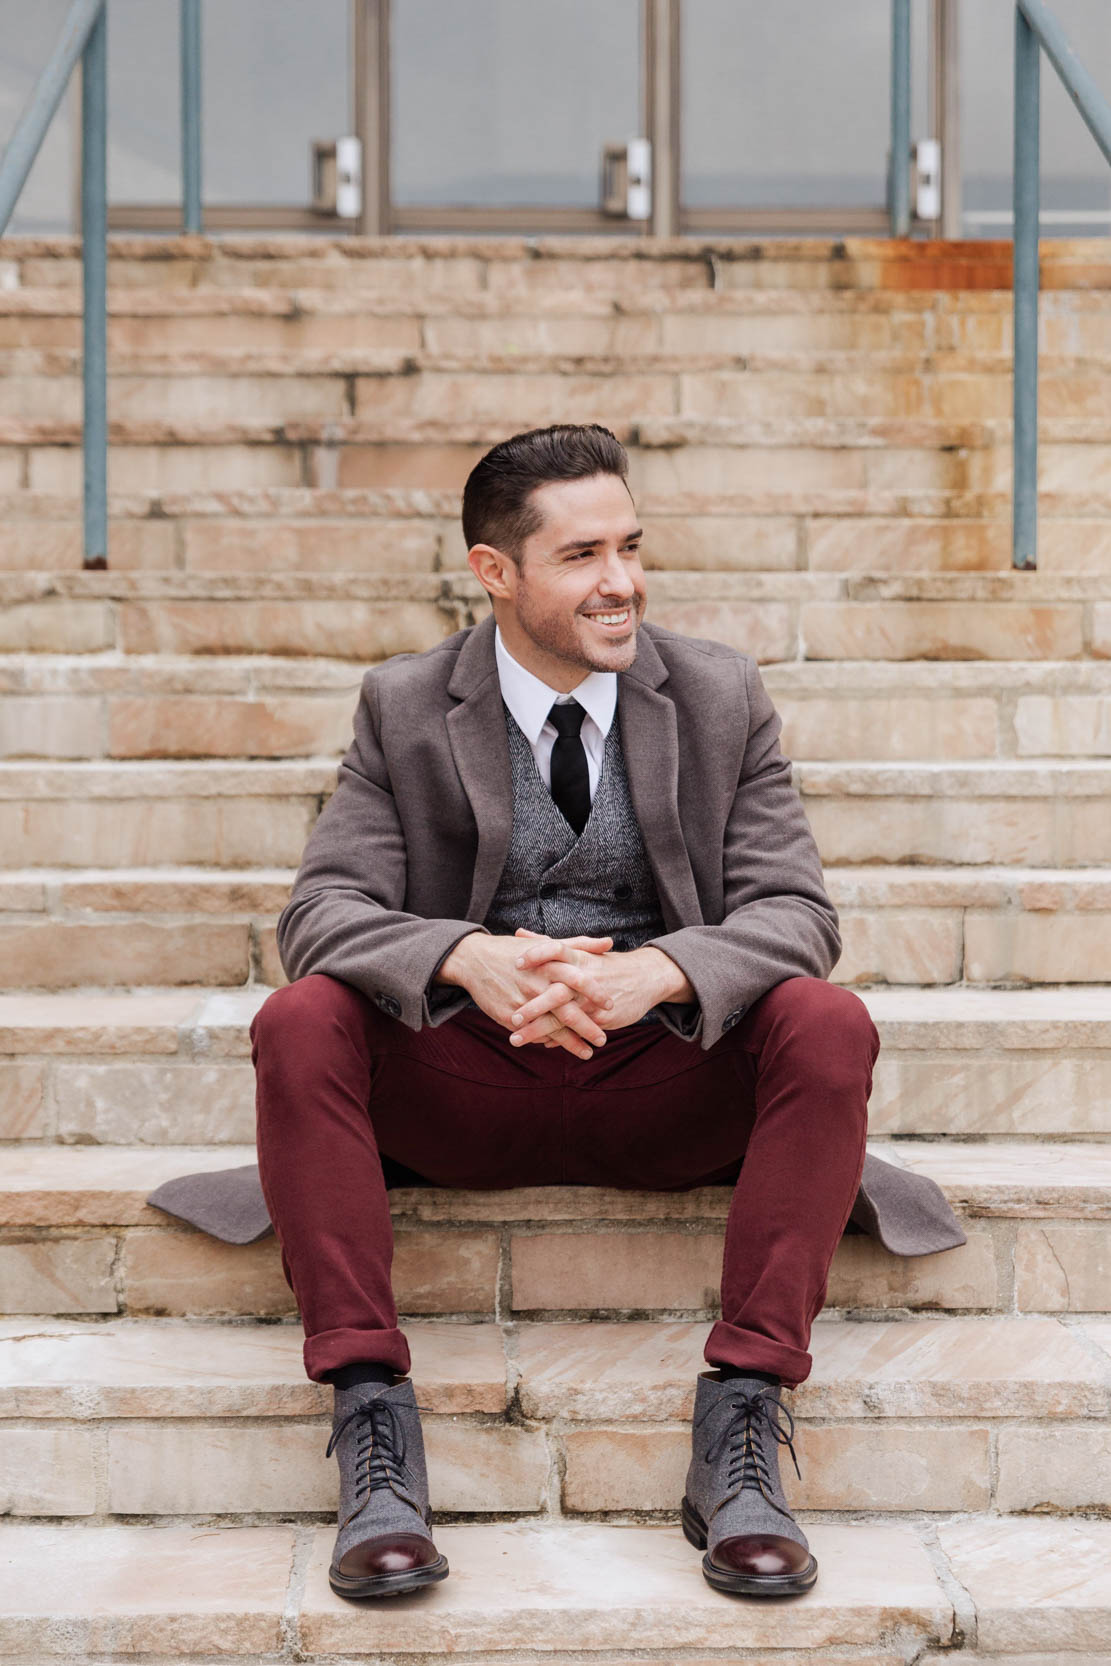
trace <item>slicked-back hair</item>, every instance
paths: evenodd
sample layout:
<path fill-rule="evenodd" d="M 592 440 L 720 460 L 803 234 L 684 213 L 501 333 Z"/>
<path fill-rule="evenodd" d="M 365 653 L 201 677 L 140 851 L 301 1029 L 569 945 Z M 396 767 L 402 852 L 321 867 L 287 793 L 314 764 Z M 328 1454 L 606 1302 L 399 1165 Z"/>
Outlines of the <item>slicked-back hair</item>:
<path fill-rule="evenodd" d="M 531 495 L 535 488 L 548 483 L 611 473 L 625 482 L 629 463 L 625 448 L 609 429 L 599 425 L 557 424 L 516 434 L 493 447 L 473 468 L 464 487 L 462 503 L 462 527 L 468 549 L 479 543 L 491 545 L 520 565 L 525 541 L 541 527 L 544 514 Z"/>

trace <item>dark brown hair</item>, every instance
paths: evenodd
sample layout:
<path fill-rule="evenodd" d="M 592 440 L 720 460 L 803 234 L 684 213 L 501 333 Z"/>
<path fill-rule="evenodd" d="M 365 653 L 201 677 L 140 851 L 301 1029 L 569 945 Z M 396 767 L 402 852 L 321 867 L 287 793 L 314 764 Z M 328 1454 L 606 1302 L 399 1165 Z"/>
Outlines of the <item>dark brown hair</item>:
<path fill-rule="evenodd" d="M 525 541 L 540 528 L 544 516 L 530 495 L 536 487 L 551 482 L 584 478 L 605 472 L 626 480 L 628 461 L 626 450 L 610 430 L 599 425 L 558 424 L 517 434 L 493 447 L 473 468 L 463 489 L 462 528 L 468 549 L 479 542 L 492 545 L 519 565 Z"/>

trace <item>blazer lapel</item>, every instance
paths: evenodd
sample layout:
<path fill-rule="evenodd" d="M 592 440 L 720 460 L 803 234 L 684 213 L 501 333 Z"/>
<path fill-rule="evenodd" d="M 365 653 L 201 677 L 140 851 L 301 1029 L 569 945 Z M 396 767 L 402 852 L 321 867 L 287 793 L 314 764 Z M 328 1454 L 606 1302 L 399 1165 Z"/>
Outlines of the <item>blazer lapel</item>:
<path fill-rule="evenodd" d="M 472 630 L 458 657 L 456 667 L 448 684 L 448 692 L 462 701 L 446 714 L 446 727 L 456 767 L 469 800 L 477 829 L 477 846 L 472 886 L 465 917 L 481 924 L 491 906 L 508 853 L 512 827 L 512 781 L 510 760 L 494 646 L 495 621 L 491 612 Z"/>
<path fill-rule="evenodd" d="M 655 690 L 668 676 L 667 668 L 643 626 L 638 635 L 638 654 L 633 666 L 619 675 L 617 711 L 631 797 L 657 887 L 668 930 L 705 923 L 679 817 L 678 798 L 679 748 L 676 712 L 672 701 Z"/>

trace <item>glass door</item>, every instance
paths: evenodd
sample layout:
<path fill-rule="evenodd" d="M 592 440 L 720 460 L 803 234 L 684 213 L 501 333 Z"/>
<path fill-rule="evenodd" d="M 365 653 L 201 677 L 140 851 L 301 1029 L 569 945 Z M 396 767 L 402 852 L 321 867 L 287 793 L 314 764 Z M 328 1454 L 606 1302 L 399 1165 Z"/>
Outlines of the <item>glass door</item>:
<path fill-rule="evenodd" d="M 891 0 L 775 0 L 681 0 L 681 230 L 704 233 L 835 235 L 888 232 L 887 181 L 890 135 Z M 912 133 L 923 134 L 930 32 L 927 6 L 912 5 Z"/>

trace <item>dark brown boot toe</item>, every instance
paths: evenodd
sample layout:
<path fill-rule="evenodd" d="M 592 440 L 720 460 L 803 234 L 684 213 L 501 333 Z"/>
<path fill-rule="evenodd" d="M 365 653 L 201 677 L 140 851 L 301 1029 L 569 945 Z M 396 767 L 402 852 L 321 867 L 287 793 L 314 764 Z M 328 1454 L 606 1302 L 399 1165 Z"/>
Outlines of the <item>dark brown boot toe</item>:
<path fill-rule="evenodd" d="M 748 1577 L 776 1579 L 806 1574 L 813 1559 L 806 1547 L 787 1537 L 761 1534 L 730 1537 L 723 1540 L 714 1548 L 710 1561 L 724 1572 L 740 1574 Z"/>
<path fill-rule="evenodd" d="M 439 1551 L 430 1539 L 415 1533 L 393 1533 L 377 1536 L 351 1547 L 341 1559 L 338 1570 L 340 1576 L 360 1578 L 404 1573 L 431 1565 L 439 1560 Z"/>

